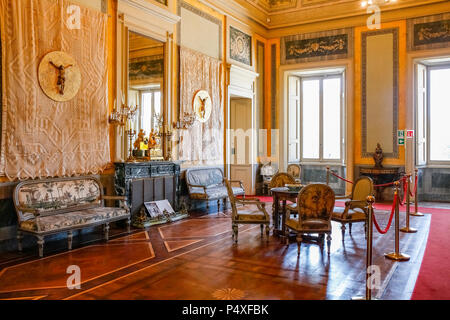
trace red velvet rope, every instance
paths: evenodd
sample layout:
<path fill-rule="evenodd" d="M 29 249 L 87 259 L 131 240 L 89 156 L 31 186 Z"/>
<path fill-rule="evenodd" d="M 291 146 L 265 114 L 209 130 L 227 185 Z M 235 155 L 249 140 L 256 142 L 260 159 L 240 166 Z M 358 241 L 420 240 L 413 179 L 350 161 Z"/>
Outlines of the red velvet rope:
<path fill-rule="evenodd" d="M 391 226 L 395 210 L 396 204 L 396 203 L 398 200 L 398 195 L 396 194 L 395 193 L 393 205 L 391 212 L 391 213 L 387 227 L 383 230 L 380 227 L 376 219 L 374 214 L 372 215 L 373 219 L 373 222 L 377 230 L 380 234 L 386 234 L 390 228 Z"/>
<path fill-rule="evenodd" d="M 340 179 L 348 183 L 352 184 L 355 183 L 339 176 L 333 172 L 331 171 L 329 171 L 331 174 L 339 179 Z"/>
<path fill-rule="evenodd" d="M 412 194 L 410 190 L 410 196 L 415 197 L 416 193 L 417 195 L 418 180 L 418 175 L 416 175 L 415 178 L 415 184 L 413 193 Z"/>

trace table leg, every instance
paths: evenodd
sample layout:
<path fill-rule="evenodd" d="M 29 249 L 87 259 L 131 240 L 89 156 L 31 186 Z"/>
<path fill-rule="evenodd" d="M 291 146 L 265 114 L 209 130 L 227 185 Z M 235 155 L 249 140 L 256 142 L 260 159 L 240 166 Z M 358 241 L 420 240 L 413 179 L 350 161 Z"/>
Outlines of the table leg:
<path fill-rule="evenodd" d="M 282 209 L 281 226 L 282 238 L 285 238 L 286 236 L 285 229 L 286 211 L 286 206 L 287 202 L 288 201 L 284 200 L 282 202 Z"/>
<path fill-rule="evenodd" d="M 277 194 L 275 193 L 273 197 L 274 201 L 274 205 L 273 220 L 273 225 L 274 229 L 273 231 L 273 235 L 278 236 L 279 232 L 279 199 Z"/>

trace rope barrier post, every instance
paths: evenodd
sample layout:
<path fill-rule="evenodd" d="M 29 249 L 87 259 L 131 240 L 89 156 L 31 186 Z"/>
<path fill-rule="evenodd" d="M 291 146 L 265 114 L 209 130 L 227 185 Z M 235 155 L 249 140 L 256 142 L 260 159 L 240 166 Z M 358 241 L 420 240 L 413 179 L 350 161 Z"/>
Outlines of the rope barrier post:
<path fill-rule="evenodd" d="M 326 183 L 327 187 L 329 185 L 330 175 L 330 168 L 328 165 L 326 168 L 327 172 L 326 179 Z"/>
<path fill-rule="evenodd" d="M 395 252 L 393 252 L 386 254 L 385 255 L 386 258 L 397 261 L 407 261 L 411 258 L 408 255 L 401 253 L 399 247 L 400 247 L 399 242 L 400 233 L 399 230 L 399 200 L 397 200 L 395 204 Z M 399 187 L 400 183 L 401 182 L 397 181 L 394 183 L 395 187 L 395 195 L 394 199 L 399 199 Z"/>
<path fill-rule="evenodd" d="M 414 213 L 409 214 L 412 216 L 421 217 L 425 216 L 424 215 L 424 214 L 419 212 L 418 209 L 418 170 L 416 167 L 415 172 L 415 187 L 414 200 L 414 204 L 415 208 Z"/>
<path fill-rule="evenodd" d="M 373 213 L 374 215 L 373 205 L 375 201 L 375 197 L 371 196 L 368 196 L 367 199 L 368 208 L 367 239 L 366 263 L 366 289 L 365 298 L 361 297 L 355 297 L 351 300 L 372 300 L 372 287 L 370 284 L 371 274 L 370 269 L 372 265 L 373 238 Z"/>
<path fill-rule="evenodd" d="M 407 184 L 406 193 L 406 227 L 405 227 L 399 230 L 404 233 L 416 233 L 417 231 L 417 229 L 413 228 L 410 227 L 410 194 L 411 186 L 410 188 L 411 182 L 411 174 L 408 174 L 406 177 Z"/>

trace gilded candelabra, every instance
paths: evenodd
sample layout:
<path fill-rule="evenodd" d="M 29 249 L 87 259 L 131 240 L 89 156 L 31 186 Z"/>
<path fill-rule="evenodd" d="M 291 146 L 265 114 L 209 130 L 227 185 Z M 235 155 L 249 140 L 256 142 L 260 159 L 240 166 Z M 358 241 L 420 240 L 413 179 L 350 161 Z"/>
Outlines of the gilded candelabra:
<path fill-rule="evenodd" d="M 133 153 L 133 139 L 136 135 L 136 131 L 132 127 L 131 123 L 134 118 L 136 114 L 138 109 L 138 105 L 133 106 L 129 106 L 125 104 L 125 99 L 122 95 L 122 105 L 118 110 L 116 100 L 114 103 L 114 107 L 113 111 L 109 117 L 109 123 L 112 125 L 117 126 L 122 128 L 125 127 L 125 133 L 129 140 L 129 154 L 127 162 L 131 162 L 135 160 Z"/>

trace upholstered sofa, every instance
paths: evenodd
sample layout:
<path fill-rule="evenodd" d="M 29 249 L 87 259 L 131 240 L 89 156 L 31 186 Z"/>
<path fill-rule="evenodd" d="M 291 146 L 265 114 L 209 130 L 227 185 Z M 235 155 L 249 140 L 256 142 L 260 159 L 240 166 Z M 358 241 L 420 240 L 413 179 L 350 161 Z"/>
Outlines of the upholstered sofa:
<path fill-rule="evenodd" d="M 18 230 L 17 235 L 19 252 L 23 249 L 21 241 L 24 233 L 36 236 L 39 249 L 39 256 L 43 258 L 44 236 L 64 232 L 68 233 L 68 249 L 72 250 L 72 231 L 100 225 L 104 226 L 104 237 L 107 242 L 109 238 L 109 223 L 121 220 L 127 220 L 128 232 L 130 232 L 130 212 L 127 206 L 125 197 L 103 196 L 103 186 L 98 179 L 91 177 L 82 177 L 78 178 L 62 178 L 43 180 L 36 180 L 19 183 L 15 188 L 13 198 L 18 220 Z M 104 207 L 104 200 L 120 200 L 120 208 Z"/>
<path fill-rule="evenodd" d="M 218 212 L 220 209 L 220 201 L 223 200 L 223 208 L 226 208 L 228 194 L 223 172 L 220 168 L 196 168 L 186 170 L 186 181 L 190 199 L 193 200 L 206 201 L 207 205 L 207 209 L 209 209 L 209 201 L 217 200 L 218 208 Z M 231 188 L 235 196 L 245 196 L 245 190 L 241 181 L 232 181 L 228 181 L 233 184 L 239 185 Z"/>

